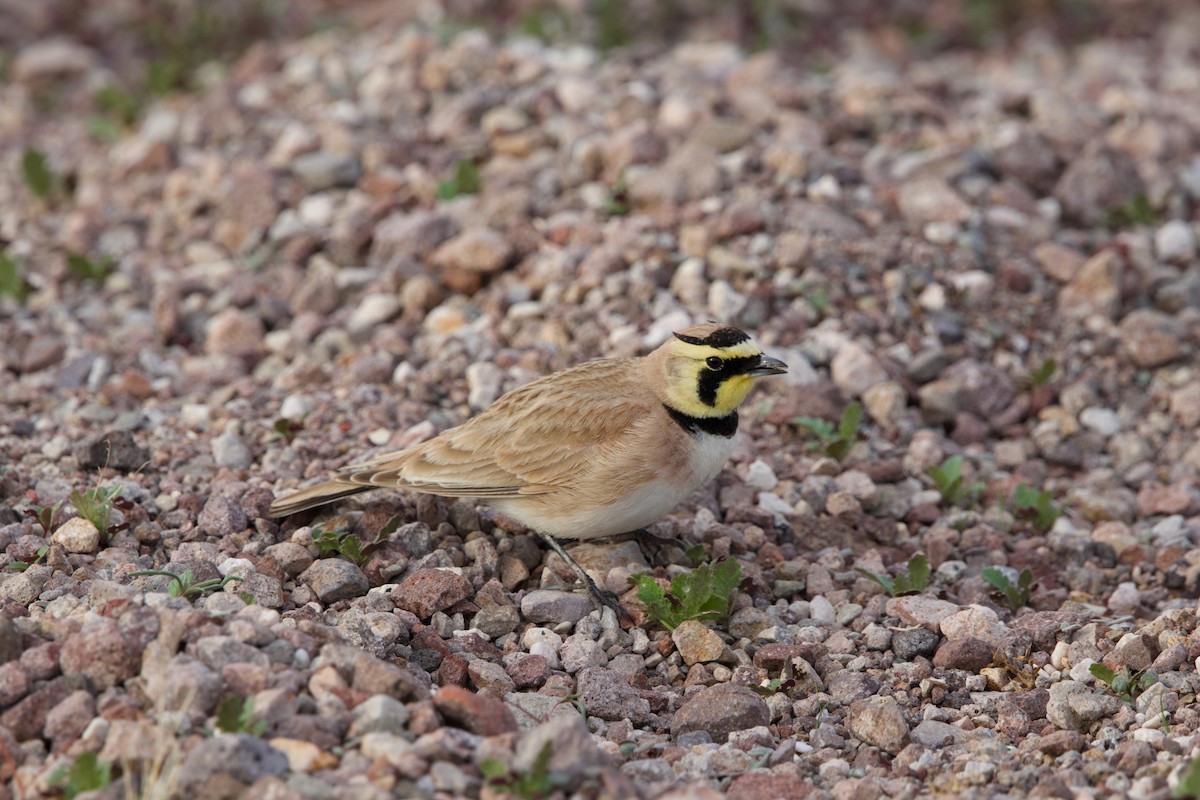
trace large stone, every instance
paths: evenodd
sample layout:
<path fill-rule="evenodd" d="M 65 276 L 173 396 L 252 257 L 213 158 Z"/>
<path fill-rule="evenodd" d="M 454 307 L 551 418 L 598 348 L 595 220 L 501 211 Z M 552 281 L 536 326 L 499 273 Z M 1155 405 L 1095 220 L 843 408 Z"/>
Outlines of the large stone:
<path fill-rule="evenodd" d="M 885 696 L 862 698 L 851 703 L 846 726 L 856 738 L 867 744 L 872 745 L 892 754 L 899 752 L 907 741 L 909 733 L 909 726 L 895 698 Z"/>
<path fill-rule="evenodd" d="M 724 743 L 732 732 L 769 724 L 771 716 L 768 706 L 757 694 L 743 686 L 732 684 L 719 684 L 701 689 L 683 704 L 674 714 L 671 724 L 671 734 L 675 736 L 693 731 L 707 731 L 714 742 Z"/>

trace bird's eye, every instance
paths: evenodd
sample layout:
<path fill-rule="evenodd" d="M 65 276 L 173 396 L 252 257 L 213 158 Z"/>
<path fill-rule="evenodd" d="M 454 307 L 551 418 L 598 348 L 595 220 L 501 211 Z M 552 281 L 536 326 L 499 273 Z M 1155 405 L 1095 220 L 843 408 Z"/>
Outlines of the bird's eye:
<path fill-rule="evenodd" d="M 706 359 L 706 364 L 708 368 L 715 371 L 723 368 L 725 362 L 720 357 L 712 356 Z"/>

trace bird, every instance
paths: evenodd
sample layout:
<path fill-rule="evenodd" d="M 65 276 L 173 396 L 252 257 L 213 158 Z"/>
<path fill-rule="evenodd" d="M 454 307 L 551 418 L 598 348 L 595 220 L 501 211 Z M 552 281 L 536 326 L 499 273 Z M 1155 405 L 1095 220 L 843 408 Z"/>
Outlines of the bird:
<path fill-rule="evenodd" d="M 416 446 L 385 453 L 340 469 L 327 481 L 276 499 L 269 508 L 270 517 L 284 517 L 372 489 L 393 488 L 448 497 L 477 498 L 540 536 L 575 572 L 594 599 L 613 608 L 624 619 L 630 616 L 611 594 L 600 589 L 560 545 L 559 539 L 584 540 L 638 531 L 659 520 L 699 488 L 713 481 L 730 457 L 738 424 L 738 409 L 758 379 L 787 372 L 785 362 L 767 355 L 743 330 L 708 321 L 681 330 L 646 356 L 592 360 L 537 379 L 509 392 L 464 423 Z"/>

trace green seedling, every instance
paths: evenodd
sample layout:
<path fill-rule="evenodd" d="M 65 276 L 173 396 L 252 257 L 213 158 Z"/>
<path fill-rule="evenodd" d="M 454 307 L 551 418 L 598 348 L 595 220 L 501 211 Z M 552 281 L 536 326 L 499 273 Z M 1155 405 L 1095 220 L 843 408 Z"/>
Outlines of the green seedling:
<path fill-rule="evenodd" d="M 735 559 L 727 559 L 715 565 L 703 565 L 672 579 L 669 592 L 648 574 L 635 575 L 632 579 L 638 590 L 638 598 L 644 605 L 649 616 L 672 631 L 686 620 L 720 619 L 728 614 L 732 594 L 741 580 L 741 566 Z"/>
<path fill-rule="evenodd" d="M 53 532 L 55 519 L 57 513 L 62 504 L 61 501 L 50 506 L 42 506 L 34 505 L 30 508 L 25 510 L 25 514 L 35 520 L 47 536 Z"/>
<path fill-rule="evenodd" d="M 23 304 L 32 292 L 34 288 L 21 273 L 19 266 L 16 260 L 6 254 L 0 253 L 0 296 L 10 296 L 20 304 Z"/>
<path fill-rule="evenodd" d="M 33 194 L 43 201 L 49 203 L 56 199 L 63 189 L 63 182 L 60 176 L 50 166 L 45 154 L 35 148 L 31 148 L 24 151 L 21 161 L 21 172 L 24 183 Z"/>
<path fill-rule="evenodd" d="M 1029 387 L 1034 387 L 1046 385 L 1053 377 L 1057 369 L 1057 362 L 1051 358 L 1043 361 L 1041 365 L 1035 370 L 1029 373 L 1025 378 L 1023 382 Z"/>
<path fill-rule="evenodd" d="M 442 201 L 450 200 L 461 195 L 476 194 L 480 191 L 481 184 L 479 168 L 473 161 L 465 159 L 458 162 L 452 177 L 438 183 L 437 198 Z"/>
<path fill-rule="evenodd" d="M 760 685 L 750 687 L 763 697 L 771 696 L 780 692 L 786 693 L 796 685 L 794 678 L 794 665 L 792 659 L 788 657 L 782 669 L 780 677 L 763 681 Z"/>
<path fill-rule="evenodd" d="M 69 768 L 61 766 L 55 769 L 50 778 L 50 784 L 61 789 L 66 798 L 73 798 L 82 793 L 105 789 L 112 781 L 112 766 L 110 762 L 98 760 L 96 753 L 86 752 L 77 757 Z"/>
<path fill-rule="evenodd" d="M 111 256 L 103 255 L 96 259 L 92 259 L 82 254 L 76 253 L 67 253 L 66 261 L 69 272 L 78 279 L 98 283 L 103 283 L 111 273 L 115 262 Z"/>
<path fill-rule="evenodd" d="M 1027 604 L 1034 583 L 1033 574 L 1029 568 L 1024 569 L 1019 573 L 1015 585 L 1004 571 L 996 567 L 989 567 L 982 570 L 982 577 L 997 590 L 1007 608 L 1014 613 L 1019 609 Z"/>
<path fill-rule="evenodd" d="M 1040 531 L 1045 532 L 1050 530 L 1062 513 L 1062 509 L 1054 504 L 1051 492 L 1044 490 L 1038 491 L 1023 483 L 1014 490 L 1011 502 L 1017 513 L 1024 513 L 1031 517 L 1035 527 Z"/>
<path fill-rule="evenodd" d="M 311 535 L 321 557 L 339 556 L 361 567 L 369 560 L 371 552 L 386 542 L 388 536 L 395 528 L 388 532 L 386 527 L 374 541 L 364 545 L 358 536 L 345 530 L 327 531 L 318 526 L 312 529 Z"/>
<path fill-rule="evenodd" d="M 289 444 L 293 442 L 303 424 L 280 416 L 273 424 L 272 428 L 273 432 L 272 439 L 282 439 Z"/>
<path fill-rule="evenodd" d="M 616 179 L 603 204 L 603 211 L 610 216 L 623 216 L 628 214 L 630 210 L 630 200 L 628 192 L 627 179 L 623 171 Z"/>
<path fill-rule="evenodd" d="M 805 416 L 794 418 L 793 423 L 808 430 L 818 441 L 811 444 L 810 448 L 821 452 L 827 456 L 841 462 L 848 456 L 858 439 L 862 408 L 859 403 L 853 402 L 845 409 L 837 427 L 828 421 L 820 418 Z"/>
<path fill-rule="evenodd" d="M 70 496 L 69 501 L 76 509 L 81 517 L 91 522 L 100 532 L 102 540 L 106 543 L 110 536 L 128 527 L 128 521 L 115 525 L 112 521 L 114 508 L 126 511 L 133 507 L 131 502 L 119 496 L 124 488 L 118 484 L 106 489 L 99 486 L 83 491 L 75 490 Z"/>
<path fill-rule="evenodd" d="M 267 724 L 265 720 L 254 718 L 254 701 L 252 697 L 244 699 L 236 695 L 231 695 L 218 705 L 216 712 L 216 726 L 219 731 L 230 733 L 243 733 L 260 738 L 266 730 Z"/>
<path fill-rule="evenodd" d="M 1158 681 L 1157 675 L 1149 669 L 1142 670 L 1130 673 L 1128 666 L 1123 666 L 1119 673 L 1104 663 L 1096 662 L 1089 667 L 1089 672 L 1098 680 L 1107 686 L 1116 695 L 1126 702 L 1133 702 L 1147 689 Z"/>
<path fill-rule="evenodd" d="M 191 569 L 185 569 L 182 574 L 177 574 L 164 570 L 143 570 L 130 573 L 131 577 L 150 576 L 167 577 L 171 579 L 168 589 L 169 596 L 189 598 L 220 590 L 233 581 L 242 581 L 241 577 L 231 575 L 218 579 L 211 579 L 197 582 Z"/>
<path fill-rule="evenodd" d="M 1140 193 L 1123 206 L 1109 211 L 1105 216 L 1104 225 L 1109 228 L 1125 228 L 1137 226 L 1150 226 L 1158 223 L 1161 216 L 1152 206 L 1146 194 Z"/>
<path fill-rule="evenodd" d="M 966 484 L 963 474 L 964 459 L 959 454 L 946 459 L 941 465 L 928 467 L 926 471 L 933 481 L 936 488 L 946 502 L 954 506 L 967 507 L 973 504 L 984 488 L 984 484 L 979 482 Z"/>
<path fill-rule="evenodd" d="M 498 793 L 524 800 L 539 800 L 550 796 L 555 789 L 565 786 L 564 776 L 553 775 L 549 770 L 549 764 L 553 755 L 553 742 L 547 741 L 540 750 L 529 770 L 522 774 L 514 774 L 502 763 L 495 759 L 485 759 L 480 765 L 480 771 L 490 787 Z"/>
<path fill-rule="evenodd" d="M 855 568 L 857 572 L 879 584 L 890 596 L 895 597 L 903 595 L 921 593 L 927 588 L 930 575 L 930 570 L 927 558 L 923 553 L 917 553 L 912 556 L 908 562 L 906 570 L 898 574 L 895 578 L 874 573 L 862 568 Z"/>
<path fill-rule="evenodd" d="M 1185 799 L 1200 800 L 1200 756 L 1193 758 L 1181 776 L 1178 784 L 1172 789 L 1171 797 L 1177 799 Z"/>
<path fill-rule="evenodd" d="M 45 545 L 38 549 L 34 562 L 14 561 L 7 565 L 7 568 L 16 571 L 22 572 L 28 569 L 29 567 L 43 562 L 48 554 L 49 550 L 49 545 Z"/>

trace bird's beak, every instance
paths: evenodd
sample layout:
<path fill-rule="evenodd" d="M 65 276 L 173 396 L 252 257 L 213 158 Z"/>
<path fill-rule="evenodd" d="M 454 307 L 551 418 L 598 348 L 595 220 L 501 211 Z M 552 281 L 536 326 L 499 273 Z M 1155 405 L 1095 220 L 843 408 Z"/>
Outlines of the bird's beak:
<path fill-rule="evenodd" d="M 787 373 L 787 365 L 778 359 L 764 355 L 761 355 L 758 366 L 748 371 L 748 375 L 755 377 L 759 377 L 777 374 Z"/>

